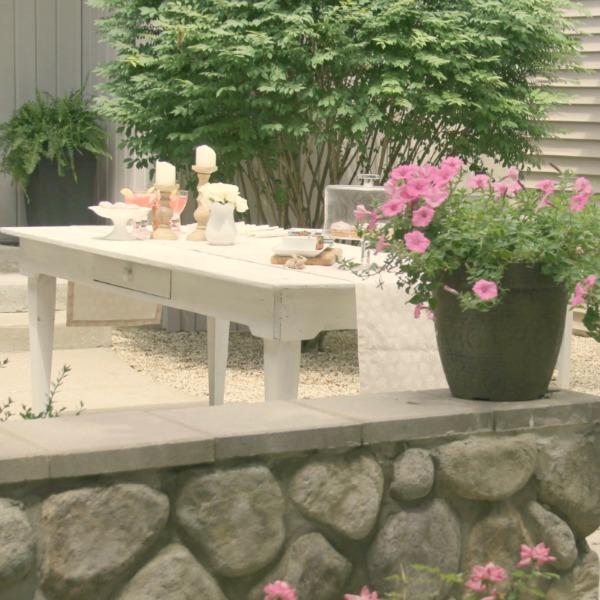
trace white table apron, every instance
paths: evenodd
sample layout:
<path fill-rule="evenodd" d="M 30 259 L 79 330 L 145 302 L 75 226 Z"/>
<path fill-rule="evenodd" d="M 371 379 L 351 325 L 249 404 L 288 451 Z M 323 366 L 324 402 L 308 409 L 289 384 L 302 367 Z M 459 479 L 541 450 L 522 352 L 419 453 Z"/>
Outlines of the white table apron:
<path fill-rule="evenodd" d="M 270 264 L 271 250 L 279 239 L 241 238 L 239 243 L 229 247 L 210 246 L 202 242 L 165 242 L 147 241 L 116 242 L 101 239 L 110 229 L 99 227 L 33 227 L 29 228 L 1 228 L 2 233 L 20 238 L 20 271 L 29 277 L 29 313 L 33 403 L 35 410 L 40 410 L 50 389 L 57 277 L 112 291 L 116 293 L 206 315 L 208 319 L 208 344 L 209 404 L 223 404 L 230 321 L 246 324 L 252 333 L 264 339 L 264 366 L 265 400 L 291 400 L 298 396 L 301 339 L 311 339 L 322 330 L 356 329 L 354 274 L 331 267 L 312 267 L 299 271 Z"/>

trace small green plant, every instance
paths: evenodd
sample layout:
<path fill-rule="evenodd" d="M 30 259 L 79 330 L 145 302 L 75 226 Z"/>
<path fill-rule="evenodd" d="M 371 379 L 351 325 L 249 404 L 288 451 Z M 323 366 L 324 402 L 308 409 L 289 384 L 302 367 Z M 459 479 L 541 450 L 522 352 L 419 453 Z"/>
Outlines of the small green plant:
<path fill-rule="evenodd" d="M 36 413 L 29 407 L 23 404 L 21 406 L 22 409 L 19 415 L 22 419 L 28 420 L 59 417 L 66 409 L 66 407 L 57 407 L 55 396 L 71 369 L 69 365 L 63 365 L 56 379 L 52 381 L 49 392 L 47 395 L 47 400 L 43 410 Z M 0 422 L 4 422 L 14 415 L 11 409 L 14 406 L 15 402 L 10 396 L 5 403 L 0 404 Z M 79 406 L 75 414 L 79 415 L 85 410 L 83 402 L 80 401 Z M 8 363 L 8 359 L 4 358 L 0 363 L 0 368 L 4 368 Z"/>
<path fill-rule="evenodd" d="M 36 90 L 35 100 L 23 104 L 15 110 L 11 118 L 0 126 L 0 170 L 10 175 L 14 183 L 22 187 L 26 195 L 29 179 L 43 158 L 56 163 L 59 175 L 70 172 L 77 181 L 74 162 L 76 154 L 88 151 L 95 156 L 108 156 L 106 145 L 107 138 L 106 133 L 98 123 L 98 116 L 91 106 L 91 99 L 84 96 L 85 85 L 61 97 L 53 97 L 49 93 Z"/>

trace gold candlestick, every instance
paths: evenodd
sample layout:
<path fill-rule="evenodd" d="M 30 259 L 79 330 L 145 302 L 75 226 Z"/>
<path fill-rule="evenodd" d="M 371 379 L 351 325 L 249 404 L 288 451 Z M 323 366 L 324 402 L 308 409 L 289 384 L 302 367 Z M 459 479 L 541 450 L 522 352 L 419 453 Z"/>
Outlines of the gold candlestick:
<path fill-rule="evenodd" d="M 159 224 L 158 228 L 151 233 L 151 239 L 166 240 L 177 240 L 178 238 L 177 234 L 171 230 L 170 223 L 173 212 L 170 206 L 170 197 L 173 192 L 179 189 L 179 185 L 162 185 L 154 184 L 154 188 L 160 193 L 160 205 L 157 211 L 157 216 Z"/>
<path fill-rule="evenodd" d="M 192 169 L 196 172 L 198 179 L 198 186 L 197 207 L 193 214 L 194 218 L 197 223 L 197 228 L 188 235 L 186 239 L 190 241 L 206 241 L 205 231 L 207 222 L 210 217 L 210 210 L 206 208 L 202 203 L 202 196 L 200 192 L 200 187 L 209 181 L 211 174 L 217 171 L 218 167 L 198 167 L 193 164 Z"/>

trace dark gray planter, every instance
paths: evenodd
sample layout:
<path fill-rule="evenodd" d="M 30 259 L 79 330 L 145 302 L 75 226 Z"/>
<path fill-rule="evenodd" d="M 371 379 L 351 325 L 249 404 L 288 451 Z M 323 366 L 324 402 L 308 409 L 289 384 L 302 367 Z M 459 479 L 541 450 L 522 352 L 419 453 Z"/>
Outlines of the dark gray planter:
<path fill-rule="evenodd" d="M 462 311 L 455 296 L 442 290 L 437 293 L 437 305 L 435 311 L 435 324 L 438 347 L 444 371 L 452 394 L 457 398 L 497 401 L 518 401 L 538 399 L 546 394 L 557 359 L 562 339 L 567 305 L 567 291 L 540 273 L 540 265 L 513 264 L 508 266 L 502 285 L 510 290 L 500 305 L 487 312 L 472 310 Z M 459 291 L 470 290 L 463 269 L 448 276 L 444 283 Z"/>
<path fill-rule="evenodd" d="M 27 225 L 34 226 L 82 225 L 98 223 L 98 218 L 86 207 L 97 204 L 97 187 L 96 182 L 97 160 L 95 156 L 88 152 L 75 155 L 75 168 L 77 175 L 77 182 L 68 170 L 63 176 L 59 176 L 56 164 L 43 158 L 29 180 L 28 193 L 29 199 L 26 204 Z"/>

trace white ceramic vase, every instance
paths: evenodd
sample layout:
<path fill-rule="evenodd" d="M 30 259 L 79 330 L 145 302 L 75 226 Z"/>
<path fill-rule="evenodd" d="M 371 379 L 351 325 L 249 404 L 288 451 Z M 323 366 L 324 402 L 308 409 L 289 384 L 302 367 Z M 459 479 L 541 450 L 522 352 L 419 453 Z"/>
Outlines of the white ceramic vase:
<path fill-rule="evenodd" d="M 227 202 L 223 204 L 216 202 L 212 202 L 210 209 L 210 217 L 207 224 L 205 233 L 207 242 L 212 245 L 230 245 L 234 244 L 237 236 L 237 229 L 234 220 L 234 204 Z"/>

